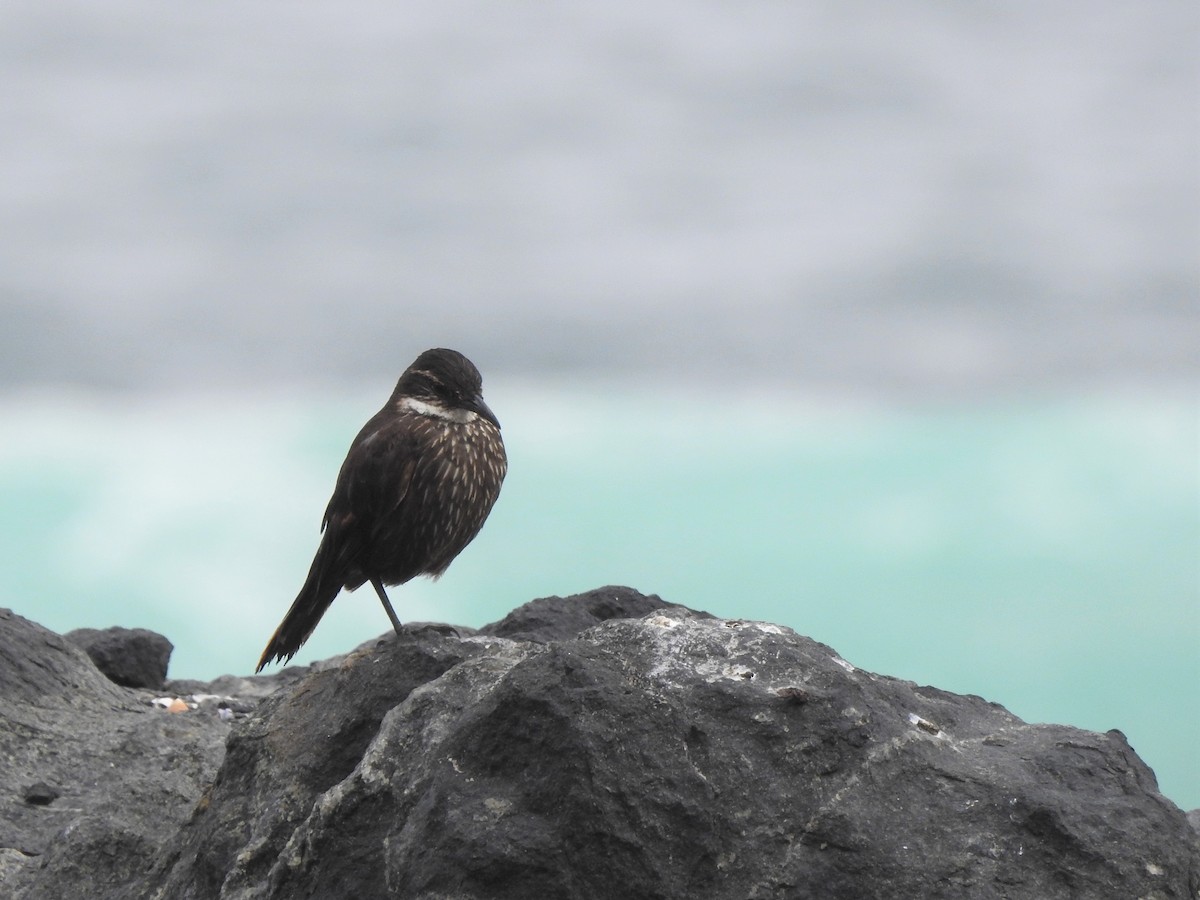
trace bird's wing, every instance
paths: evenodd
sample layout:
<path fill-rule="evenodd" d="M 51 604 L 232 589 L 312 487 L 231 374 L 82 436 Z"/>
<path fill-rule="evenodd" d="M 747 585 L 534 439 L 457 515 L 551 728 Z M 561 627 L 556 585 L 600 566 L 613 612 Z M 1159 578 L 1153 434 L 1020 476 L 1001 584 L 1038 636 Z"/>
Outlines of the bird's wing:
<path fill-rule="evenodd" d="M 336 486 L 325 515 L 325 524 L 335 521 L 344 526 L 356 525 L 370 533 L 382 521 L 386 521 L 400 508 L 409 492 L 417 465 L 418 442 L 414 440 L 411 428 L 389 415 L 375 417 L 365 426 L 353 443 L 339 474 Z"/>

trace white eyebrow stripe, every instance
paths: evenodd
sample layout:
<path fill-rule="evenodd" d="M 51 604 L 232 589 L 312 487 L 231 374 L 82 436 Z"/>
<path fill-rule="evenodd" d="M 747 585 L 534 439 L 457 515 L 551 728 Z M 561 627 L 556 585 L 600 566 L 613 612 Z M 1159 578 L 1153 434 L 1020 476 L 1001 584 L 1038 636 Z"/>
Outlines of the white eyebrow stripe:
<path fill-rule="evenodd" d="M 433 403 L 410 397 L 405 397 L 398 405 L 401 410 L 410 411 L 418 414 L 462 424 L 465 424 L 479 417 L 474 411 L 459 408 L 449 409 L 439 404 Z"/>

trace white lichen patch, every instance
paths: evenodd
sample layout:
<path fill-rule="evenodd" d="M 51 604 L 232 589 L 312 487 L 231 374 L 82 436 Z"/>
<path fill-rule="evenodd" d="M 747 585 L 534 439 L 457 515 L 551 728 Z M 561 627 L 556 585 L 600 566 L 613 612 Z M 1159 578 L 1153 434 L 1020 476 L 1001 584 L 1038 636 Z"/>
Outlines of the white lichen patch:
<path fill-rule="evenodd" d="M 1160 866 L 1154 863 L 1146 862 L 1145 867 L 1146 871 L 1149 875 L 1158 877 L 1165 874 L 1164 869 Z"/>
<path fill-rule="evenodd" d="M 793 633 L 791 629 L 787 629 L 771 623 L 740 619 L 732 620 L 721 620 L 721 627 L 732 630 L 751 629 L 764 633 L 778 635 L 782 635 L 788 633 Z"/>
<path fill-rule="evenodd" d="M 788 632 L 783 628 L 777 625 L 769 623 L 755 622 L 753 625 L 756 629 L 764 633 L 776 635 L 782 635 Z"/>
<path fill-rule="evenodd" d="M 794 690 L 799 679 L 797 673 L 770 666 L 766 661 L 761 669 L 756 661 L 776 659 L 792 649 L 775 646 L 781 637 L 785 640 L 793 631 L 770 623 L 741 620 L 678 618 L 660 614 L 631 623 L 609 626 L 614 629 L 641 626 L 644 636 L 651 638 L 653 648 L 646 674 L 663 691 L 694 683 L 697 678 L 707 682 L 762 694 L 764 700 L 775 703 L 785 696 L 779 692 L 785 689 Z"/>
<path fill-rule="evenodd" d="M 515 651 L 523 648 L 526 642 L 500 636 L 481 634 L 476 634 L 472 635 L 467 635 L 460 638 L 461 642 L 476 644 L 489 648 L 508 648 Z"/>
<path fill-rule="evenodd" d="M 499 819 L 509 811 L 513 806 L 512 801 L 503 798 L 489 797 L 484 800 L 484 806 L 488 813 L 490 813 L 493 819 Z"/>

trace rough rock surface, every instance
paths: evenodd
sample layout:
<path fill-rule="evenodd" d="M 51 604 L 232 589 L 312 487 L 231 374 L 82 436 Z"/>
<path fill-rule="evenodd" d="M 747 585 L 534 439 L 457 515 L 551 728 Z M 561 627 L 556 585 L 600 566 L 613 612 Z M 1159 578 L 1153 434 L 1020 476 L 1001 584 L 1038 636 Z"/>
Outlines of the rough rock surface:
<path fill-rule="evenodd" d="M 1117 731 L 1101 735 L 1063 726 L 1026 724 L 994 704 L 856 670 L 829 648 L 776 625 L 713 619 L 611 587 L 576 598 L 536 600 L 530 619 L 463 637 L 425 629 L 370 643 L 328 665 L 279 673 L 279 689 L 231 727 L 221 768 L 194 763 L 208 730 L 168 735 L 143 725 L 160 745 L 142 741 L 142 771 L 88 798 L 82 786 L 107 764 L 77 760 L 86 776 L 65 777 L 31 764 L 8 787 L 11 807 L 23 787 L 41 781 L 63 793 L 39 814 L 71 802 L 57 823 L 78 826 L 58 833 L 5 817 L 2 847 L 41 853 L 45 866 L 0 855 L 0 895 L 174 898 L 410 897 L 415 898 L 1194 898 L 1200 890 L 1200 853 L 1185 814 L 1158 793 L 1154 777 Z M 9 660 L 5 656 L 5 706 L 32 722 L 24 736 L 37 760 L 69 731 L 65 724 L 47 741 L 40 713 L 122 715 L 128 734 L 140 722 L 187 722 L 149 708 L 81 664 L 81 654 L 43 630 L 16 670 L 59 669 L 64 687 L 51 698 L 29 689 L 8 697 Z M 157 794 L 158 824 L 150 831 L 148 810 L 106 838 L 96 826 L 138 804 L 138 791 L 164 770 L 164 752 L 185 761 L 175 792 Z M 560 631 L 581 604 L 599 610 L 608 594 L 615 612 L 638 611 L 640 619 L 614 618 L 572 635 Z M 12 615 L 0 619 L 0 649 L 7 651 Z M 230 682 L 264 690 L 269 682 Z"/>
<path fill-rule="evenodd" d="M 163 843 L 173 836 L 217 773 L 231 724 L 217 712 L 220 703 L 247 711 L 257 703 L 251 691 L 248 699 L 209 697 L 200 702 L 192 699 L 186 714 L 171 715 L 154 703 L 158 693 L 121 687 L 109 680 L 76 644 L 8 610 L 0 609 L 0 814 L 0 898 L 118 897 L 150 870 Z M 280 684 L 296 683 L 304 671 L 258 679 L 257 691 L 264 697 Z"/>
<path fill-rule="evenodd" d="M 170 656 L 174 648 L 167 638 L 150 630 L 114 627 L 105 629 L 76 629 L 63 636 L 84 650 L 99 670 L 114 683 L 128 687 L 157 689 L 162 687 L 166 679 Z"/>
<path fill-rule="evenodd" d="M 565 598 L 554 596 L 532 600 L 515 609 L 501 620 L 479 629 L 478 633 L 520 641 L 530 641 L 541 643 L 572 638 L 587 629 L 608 620 L 640 617 L 669 607 L 658 595 L 644 595 L 631 588 L 620 586 L 607 586 Z M 710 617 L 707 613 L 696 612 L 695 615 Z"/>

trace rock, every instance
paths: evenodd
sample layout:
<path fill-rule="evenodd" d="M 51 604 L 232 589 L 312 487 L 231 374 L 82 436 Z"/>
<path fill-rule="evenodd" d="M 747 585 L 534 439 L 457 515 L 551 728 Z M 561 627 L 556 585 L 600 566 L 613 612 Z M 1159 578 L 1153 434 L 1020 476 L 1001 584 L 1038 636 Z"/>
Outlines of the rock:
<path fill-rule="evenodd" d="M 173 646 L 167 638 L 149 630 L 112 627 L 103 630 L 79 629 L 69 632 L 64 636 L 85 651 L 99 670 L 114 683 L 127 687 L 161 688 L 164 683 Z"/>
<path fill-rule="evenodd" d="M 105 677 L 77 645 L 8 610 L 0 610 L 0 796 L 8 798 L 0 807 L 0 898 L 119 897 L 154 866 L 162 845 L 174 835 L 218 772 L 231 724 L 220 720 L 216 706 L 173 716 L 152 707 L 153 692 L 120 687 Z M 40 782 L 59 795 L 45 806 L 36 802 L 49 794 L 34 789 Z"/>
<path fill-rule="evenodd" d="M 349 655 L 341 667 L 319 669 L 294 690 L 281 691 L 264 702 L 257 713 L 231 735 L 221 772 L 142 896 L 173 898 L 254 895 L 274 865 L 286 839 L 306 820 L 317 797 L 351 775 L 378 734 L 382 720 L 416 689 L 437 681 L 468 659 L 483 653 L 489 645 L 478 640 L 460 641 L 429 630 L 406 632 L 401 637 L 382 640 Z M 336 891 L 323 896 L 374 896 Z M 314 754 L 314 743 L 323 748 Z"/>
<path fill-rule="evenodd" d="M 628 587 L 608 586 L 566 598 L 554 596 L 533 600 L 519 607 L 498 622 L 484 626 L 478 633 L 518 640 L 546 643 L 550 641 L 568 639 L 593 626 L 612 619 L 635 618 L 670 607 L 656 595 L 644 595 Z M 693 613 L 704 616 L 708 613 Z"/>
<path fill-rule="evenodd" d="M 1063 726 L 1026 724 L 995 704 L 857 670 L 829 648 L 776 625 L 708 618 L 622 588 L 573 598 L 546 598 L 503 620 L 520 641 L 493 633 L 503 622 L 466 637 L 426 629 L 376 641 L 282 686 L 232 726 L 221 767 L 166 796 L 156 790 L 153 748 L 141 745 L 139 769 L 90 799 L 80 785 L 110 763 L 74 760 L 83 770 L 64 783 L 61 770 L 38 776 L 63 788 L 64 798 L 38 812 L 78 806 L 59 834 L 41 837 L 42 866 L 15 861 L 0 845 L 0 895 L 18 897 L 251 898 L 355 897 L 470 898 L 1090 898 L 1194 898 L 1200 887 L 1200 860 L 1193 830 L 1119 732 L 1099 734 Z M 102 691 L 105 704 L 137 693 L 86 681 L 59 649 L 49 663 L 61 682 Z M 159 797 L 157 830 L 119 816 L 145 792 Z M 602 620 L 600 594 L 621 590 L 619 609 L 649 605 L 645 616 Z M 172 725 L 200 719 L 199 710 L 174 716 L 139 710 L 141 720 Z M 154 735 L 183 753 L 187 736 Z M 562 634 L 572 620 L 586 630 Z M 39 653 L 54 646 L 44 633 Z M 101 833 L 107 815 L 118 826 Z"/>
<path fill-rule="evenodd" d="M 348 658 L 339 673 L 322 673 L 286 697 L 272 697 L 234 738 L 217 784 L 140 896 L 181 898 L 377 896 L 493 898 L 576 897 L 1067 898 L 1190 897 L 1200 884 L 1200 870 L 1184 815 L 1158 794 L 1153 776 L 1117 732 L 1101 735 L 1064 727 L 1027 725 L 994 704 L 856 670 L 826 647 L 778 626 L 702 618 L 672 607 L 635 621 L 613 620 L 547 644 L 496 640 L 491 626 L 464 643 L 433 634 L 384 643 Z M 511 630 L 540 640 L 575 615 L 574 598 L 537 601 L 527 621 Z M 296 734 L 331 735 L 324 743 L 297 748 Z M 417 666 L 440 675 L 423 683 L 411 676 Z"/>
<path fill-rule="evenodd" d="M 14 848 L 0 847 L 0 887 L 7 886 L 15 886 L 33 868 L 29 858 L 22 852 Z"/>

